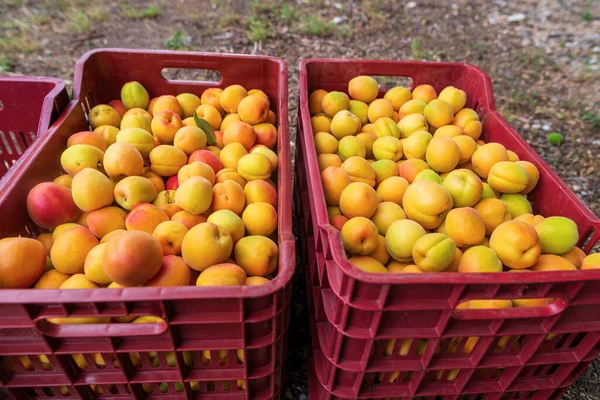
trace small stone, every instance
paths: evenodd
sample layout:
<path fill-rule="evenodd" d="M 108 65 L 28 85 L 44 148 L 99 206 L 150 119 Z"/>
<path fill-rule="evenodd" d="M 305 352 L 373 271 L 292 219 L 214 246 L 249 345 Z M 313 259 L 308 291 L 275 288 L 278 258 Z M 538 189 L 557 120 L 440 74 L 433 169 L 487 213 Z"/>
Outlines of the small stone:
<path fill-rule="evenodd" d="M 592 48 L 592 52 L 596 53 L 600 53 L 600 46 L 596 46 Z"/>
<path fill-rule="evenodd" d="M 550 131 L 551 129 L 550 125 L 546 124 L 544 124 L 543 126 L 542 124 L 542 129 L 545 131 Z"/>
<path fill-rule="evenodd" d="M 334 7 L 339 10 L 342 10 L 343 9 L 343 5 L 340 3 L 335 3 Z"/>
<path fill-rule="evenodd" d="M 332 21 L 335 24 L 339 24 L 343 22 L 344 20 L 344 18 L 340 16 L 337 16 L 333 18 Z"/>
<path fill-rule="evenodd" d="M 406 3 L 405 7 L 409 9 L 413 8 L 417 6 L 417 3 L 415 1 L 411 1 L 407 3 Z"/>
<path fill-rule="evenodd" d="M 541 124 L 537 123 L 535 123 L 531 125 L 531 129 L 535 130 L 539 130 L 542 127 Z"/>
<path fill-rule="evenodd" d="M 518 22 L 522 21 L 526 19 L 526 14 L 522 13 L 517 13 L 507 17 L 507 21 L 510 22 Z"/>
<path fill-rule="evenodd" d="M 307 399 L 306 395 L 302 394 L 299 395 L 299 400 L 307 400 Z"/>

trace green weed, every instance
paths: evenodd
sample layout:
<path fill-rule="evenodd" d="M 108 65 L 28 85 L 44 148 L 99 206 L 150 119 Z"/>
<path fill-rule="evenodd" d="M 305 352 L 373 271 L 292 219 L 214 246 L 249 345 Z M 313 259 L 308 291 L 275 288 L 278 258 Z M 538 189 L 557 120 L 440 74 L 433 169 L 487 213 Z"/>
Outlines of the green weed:
<path fill-rule="evenodd" d="M 168 49 L 173 50 L 179 50 L 185 48 L 185 46 L 183 34 L 180 30 L 177 30 L 174 34 L 172 38 L 167 40 L 165 43 Z"/>
<path fill-rule="evenodd" d="M 125 18 L 134 19 L 151 19 L 156 18 L 162 14 L 162 10 L 156 4 L 148 6 L 148 7 L 142 10 L 138 10 L 130 5 L 129 3 L 122 3 L 122 14 Z"/>
<path fill-rule="evenodd" d="M 331 22 L 325 22 L 319 17 L 309 16 L 304 19 L 304 31 L 308 34 L 314 36 L 322 37 L 326 37 L 331 36 L 334 30 L 334 24 Z"/>
<path fill-rule="evenodd" d="M 263 41 L 267 39 L 268 33 L 268 28 L 265 22 L 255 17 L 250 17 L 250 30 L 249 35 L 250 39 L 254 42 Z"/>
<path fill-rule="evenodd" d="M 73 19 L 70 26 L 71 30 L 72 30 L 79 33 L 86 32 L 89 30 L 89 19 L 87 15 L 83 12 L 82 11 L 78 11 L 73 18 Z"/>

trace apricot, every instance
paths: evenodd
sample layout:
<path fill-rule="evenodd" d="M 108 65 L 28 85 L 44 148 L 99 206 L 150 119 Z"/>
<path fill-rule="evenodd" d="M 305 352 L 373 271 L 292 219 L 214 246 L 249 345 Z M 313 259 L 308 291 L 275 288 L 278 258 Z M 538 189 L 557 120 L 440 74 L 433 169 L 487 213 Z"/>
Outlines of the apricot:
<path fill-rule="evenodd" d="M 445 227 L 446 233 L 459 247 L 464 246 L 478 245 L 482 242 L 485 236 L 485 226 L 481 217 L 473 208 L 467 207 L 451 209 L 446 216 L 444 225 Z"/>
<path fill-rule="evenodd" d="M 315 115 L 323 112 L 322 103 L 323 98 L 328 92 L 321 89 L 317 89 L 310 94 L 309 99 L 309 111 L 311 115 Z"/>
<path fill-rule="evenodd" d="M 96 246 L 90 250 L 86 257 L 84 265 L 84 273 L 87 279 L 97 284 L 102 285 L 109 285 L 112 281 L 105 273 L 102 265 L 103 257 L 107 244 L 105 243 Z"/>
<path fill-rule="evenodd" d="M 207 88 L 202 94 L 200 100 L 201 100 L 201 104 L 205 104 L 210 105 L 214 107 L 222 114 L 226 113 L 225 112 L 220 103 L 220 97 L 223 91 L 222 89 L 218 88 Z M 230 90 L 230 95 L 232 93 L 236 90 Z"/>
<path fill-rule="evenodd" d="M 73 200 L 79 209 L 86 212 L 92 211 L 112 204 L 114 199 L 112 182 L 103 174 L 97 170 L 92 168 L 85 168 L 74 176 L 72 184 L 72 192 Z"/>
<path fill-rule="evenodd" d="M 151 150 L 155 147 L 154 137 L 148 132 L 142 129 L 138 128 L 129 128 L 120 131 L 117 135 L 116 140 L 118 142 L 126 142 L 134 146 L 140 153 L 144 159 L 147 159 Z"/>
<path fill-rule="evenodd" d="M 110 206 L 91 211 L 87 218 L 88 227 L 92 234 L 98 238 L 101 239 L 109 233 L 118 229 L 125 229 L 125 219 L 127 214 L 122 208 Z"/>
<path fill-rule="evenodd" d="M 240 101 L 237 112 L 241 120 L 251 125 L 254 125 L 265 122 L 267 118 L 269 110 L 269 101 L 260 96 L 254 95 L 246 97 Z"/>
<path fill-rule="evenodd" d="M 447 189 L 451 196 L 455 207 L 471 207 L 478 203 L 482 196 L 483 192 L 483 186 L 479 177 L 472 171 L 465 169 L 457 169 L 449 173 L 443 181 L 443 186 Z"/>
<path fill-rule="evenodd" d="M 393 222 L 397 220 L 406 219 L 406 215 L 402 209 L 399 205 L 393 202 L 382 202 L 378 204 L 378 205 L 374 214 L 372 215 L 371 220 L 377 228 L 379 234 L 384 235 L 386 234 L 389 227 Z"/>
<path fill-rule="evenodd" d="M 340 197 L 344 190 L 352 181 L 346 172 L 342 168 L 331 166 L 322 171 L 321 176 L 326 203 L 327 205 L 339 205 Z"/>
<path fill-rule="evenodd" d="M 360 182 L 367 183 L 369 186 L 374 187 L 376 182 L 376 175 L 375 171 L 368 161 L 361 157 L 355 156 L 356 157 L 351 157 L 344 161 L 341 166 L 343 170 L 347 173 L 351 180 L 355 182 Z"/>
<path fill-rule="evenodd" d="M 377 273 L 388 273 L 387 269 L 380 262 L 373 258 L 368 256 L 356 256 L 349 258 L 349 262 L 357 268 L 361 270 L 366 272 Z"/>
<path fill-rule="evenodd" d="M 37 185 L 29 191 L 26 201 L 27 209 L 29 215 L 35 224 L 46 229 L 54 229 L 59 225 L 76 220 L 80 212 L 73 200 L 71 190 L 59 184 L 50 182 L 45 182 Z"/>
<path fill-rule="evenodd" d="M 271 176 L 272 164 L 268 157 L 262 154 L 256 153 L 251 153 L 240 158 L 238 162 L 238 171 L 242 177 L 248 181 L 259 179 L 267 179 Z"/>
<path fill-rule="evenodd" d="M 343 161 L 351 157 L 356 156 L 364 158 L 366 155 L 366 147 L 361 140 L 354 136 L 347 136 L 340 139 L 339 144 L 338 153 Z"/>
<path fill-rule="evenodd" d="M 179 115 L 174 112 L 167 110 L 159 112 L 155 112 L 151 124 L 151 130 L 155 138 L 159 140 L 163 144 L 171 144 L 173 143 L 176 132 L 184 126 Z"/>
<path fill-rule="evenodd" d="M 348 92 L 351 98 L 367 103 L 370 103 L 376 99 L 378 95 L 379 91 L 379 86 L 376 80 L 369 76 L 361 75 L 362 76 L 357 76 L 351 79 L 348 84 Z"/>
<path fill-rule="evenodd" d="M 349 106 L 349 98 L 344 92 L 333 91 L 328 93 L 323 97 L 321 105 L 324 113 L 328 116 L 332 118 L 340 111 L 344 110 L 348 110 Z"/>
<path fill-rule="evenodd" d="M 177 130 L 174 136 L 173 145 L 181 150 L 188 156 L 197 150 L 203 149 L 206 147 L 207 139 L 204 131 L 197 126 L 193 125 L 194 126 L 184 126 Z"/>
<path fill-rule="evenodd" d="M 578 247 L 572 247 L 574 248 L 570 251 L 560 255 L 560 256 L 564 258 L 573 264 L 576 268 L 580 269 L 586 257 L 586 253 L 581 249 Z"/>
<path fill-rule="evenodd" d="M 240 85 L 230 85 L 223 90 L 220 95 L 219 101 L 221 106 L 225 112 L 232 113 L 237 113 L 240 102 L 249 94 L 244 87 Z"/>
<path fill-rule="evenodd" d="M 187 211 L 183 210 L 176 213 L 171 217 L 171 221 L 179 222 L 185 226 L 188 230 L 202 222 L 207 222 L 207 217 L 201 214 L 192 214 Z"/>
<path fill-rule="evenodd" d="M 452 106 L 454 113 L 456 113 L 463 109 L 466 103 L 467 99 L 466 93 L 462 90 L 452 86 L 447 86 L 438 94 L 438 99 L 445 101 Z"/>
<path fill-rule="evenodd" d="M 477 148 L 477 144 L 475 142 L 471 137 L 465 135 L 461 135 L 452 138 L 459 148 L 460 155 L 459 164 L 463 164 L 469 162 L 473 154 Z"/>
<path fill-rule="evenodd" d="M 396 138 L 400 138 L 400 131 L 398 127 L 394 121 L 390 118 L 386 117 L 378 118 L 373 124 L 372 133 L 378 138 L 389 136 Z"/>
<path fill-rule="evenodd" d="M 502 272 L 502 263 L 494 251 L 487 247 L 479 245 L 471 247 L 464 252 L 460 260 L 458 267 L 458 272 L 463 273 Z"/>
<path fill-rule="evenodd" d="M 341 235 L 344 248 L 352 254 L 366 255 L 371 253 L 376 249 L 378 242 L 378 230 L 374 223 L 369 219 L 362 217 L 355 217 L 349 219 L 343 226 L 341 230 Z"/>
<path fill-rule="evenodd" d="M 278 257 L 278 249 L 276 244 L 270 239 L 264 236 L 253 235 L 244 237 L 237 242 L 234 249 L 235 259 L 238 265 L 245 271 L 248 276 L 264 276 L 273 273 L 277 267 Z"/>
<path fill-rule="evenodd" d="M 244 221 L 236 214 L 230 210 L 224 209 L 213 212 L 208 218 L 207 222 L 209 222 L 222 227 L 226 229 L 230 234 L 234 246 L 245 234 L 246 230 Z M 275 220 L 275 227 L 277 222 Z"/>
<path fill-rule="evenodd" d="M 545 254 L 563 254 L 572 250 L 579 240 L 579 235 L 578 228 L 574 221 L 568 218 L 559 216 L 551 216 L 537 223 L 534 227 L 538 234 L 541 245 L 541 252 Z"/>
<path fill-rule="evenodd" d="M 462 131 L 460 128 L 453 125 L 445 125 L 435 129 L 434 137 L 444 136 L 448 137 L 453 138 L 460 136 L 462 136 Z"/>
<path fill-rule="evenodd" d="M 539 180 L 540 176 L 539 172 L 536 166 L 530 162 L 526 161 L 517 161 L 514 163 L 525 169 L 527 173 L 528 178 L 527 187 L 519 193 L 524 194 L 530 193 L 534 189 L 537 184 Z"/>
<path fill-rule="evenodd" d="M 175 196 L 176 190 L 163 190 L 157 194 L 157 196 L 152 203 L 152 204 L 160 209 L 166 213 L 169 218 L 170 218 L 176 213 L 183 210 L 175 202 Z"/>
<path fill-rule="evenodd" d="M 100 104 L 92 108 L 88 115 L 88 119 L 92 129 L 96 128 L 103 125 L 108 125 L 112 126 L 119 127 L 121 122 L 121 117 L 115 109 L 108 105 Z"/>
<path fill-rule="evenodd" d="M 82 226 L 82 225 L 75 223 L 66 223 L 60 225 L 56 227 L 52 233 L 52 238 L 53 242 L 63 233 L 67 230 L 74 227 Z"/>
<path fill-rule="evenodd" d="M 61 155 L 60 160 L 62 168 L 70 175 L 73 176 L 85 168 L 92 168 L 97 169 L 101 167 L 104 153 L 95 147 L 87 144 L 75 144 L 65 150 Z"/>
<path fill-rule="evenodd" d="M 197 286 L 239 286 L 245 284 L 247 276 L 244 270 L 235 264 L 227 263 L 223 263 L 211 266 L 202 271 L 199 276 L 196 283 Z"/>
<path fill-rule="evenodd" d="M 245 188 L 247 181 L 234 169 L 227 168 L 221 170 L 216 176 L 216 183 L 221 183 L 227 180 L 232 180 L 236 182 L 243 188 Z"/>
<path fill-rule="evenodd" d="M 508 161 L 508 154 L 505 147 L 498 143 L 487 143 L 477 149 L 473 154 L 471 159 L 475 172 L 481 177 L 487 179 L 492 166 L 497 163 L 503 161 Z"/>
<path fill-rule="evenodd" d="M 454 111 L 451 105 L 447 102 L 443 100 L 439 99 L 433 99 L 426 106 L 423 111 L 425 117 L 430 126 L 437 128 L 452 123 L 454 116 Z"/>
<path fill-rule="evenodd" d="M 451 262 L 448 267 L 441 272 L 458 272 L 458 267 L 463 254 L 463 252 L 457 247 L 456 247 L 454 256 Z"/>
<path fill-rule="evenodd" d="M 435 183 L 442 184 L 443 184 L 444 180 L 443 178 L 434 171 L 430 169 L 425 169 L 417 174 L 412 181 L 427 180 Z"/>
<path fill-rule="evenodd" d="M 176 190 L 175 199 L 176 204 L 183 209 L 193 214 L 202 214 L 210 207 L 213 200 L 213 189 L 211 183 L 206 178 L 199 176 L 192 176 L 183 182 Z"/>
<path fill-rule="evenodd" d="M 237 169 L 239 159 L 248 153 L 247 149 L 240 143 L 236 142 L 233 142 L 226 145 L 219 154 L 219 158 L 224 168 Z"/>
<path fill-rule="evenodd" d="M 255 133 L 256 137 L 255 144 L 259 145 L 263 145 L 271 149 L 275 148 L 277 141 L 278 134 L 277 129 L 273 124 L 266 122 L 260 123 L 253 126 Z"/>
<path fill-rule="evenodd" d="M 349 111 L 357 117 L 361 121 L 361 126 L 368 123 L 368 105 L 362 101 L 354 100 L 350 100 L 348 112 Z"/>
<path fill-rule="evenodd" d="M 212 210 L 215 211 L 227 209 L 232 211 L 237 214 L 241 214 L 245 204 L 245 196 L 243 188 L 236 182 L 231 180 L 228 180 L 221 183 L 217 183 L 212 189 L 213 194 L 212 205 Z"/>
<path fill-rule="evenodd" d="M 427 233 L 420 224 L 414 221 L 407 219 L 401 219 L 395 221 L 389 226 L 385 236 L 386 247 L 391 257 L 397 261 L 408 261 L 412 260 L 412 252 L 416 241 Z"/>
<path fill-rule="evenodd" d="M 137 230 L 152 234 L 157 226 L 162 222 L 170 220 L 168 216 L 163 210 L 152 204 L 146 203 L 141 203 L 132 208 L 125 220 L 126 229 L 129 231 Z"/>
<path fill-rule="evenodd" d="M 539 257 L 541 252 L 541 245 L 537 233 L 533 227 L 521 221 L 508 221 L 499 225 L 492 233 L 490 239 L 490 246 L 496 253 L 503 264 L 510 268 L 517 269 L 524 269 L 530 267 L 535 264 Z"/>
<path fill-rule="evenodd" d="M 511 216 L 505 204 L 501 200 L 494 198 L 489 198 L 487 199 L 483 199 L 476 204 L 474 208 L 482 218 L 485 228 L 486 235 L 491 235 L 494 230 L 500 225 L 511 220 Z"/>
<path fill-rule="evenodd" d="M 317 114 L 311 118 L 311 127 L 313 132 L 324 132 L 331 133 L 330 127 L 332 118 L 323 113 L 324 114 Z"/>
<path fill-rule="evenodd" d="M 338 155 L 334 154 L 322 154 L 318 155 L 318 162 L 319 168 L 321 172 L 328 167 L 331 166 L 341 167 L 342 165 L 342 161 Z"/>
<path fill-rule="evenodd" d="M 152 182 L 146 178 L 139 176 L 128 176 L 117 183 L 114 188 L 114 196 L 115 200 L 120 206 L 126 210 L 130 210 L 135 206 L 141 203 L 148 203 L 153 201 L 157 197 L 156 188 Z"/>
<path fill-rule="evenodd" d="M 415 243 L 412 250 L 412 257 L 419 269 L 425 272 L 439 272 L 445 270 L 452 262 L 456 253 L 456 246 L 453 240 L 441 233 L 430 233 L 419 238 Z"/>
<path fill-rule="evenodd" d="M 194 94 L 190 93 L 183 93 L 176 96 L 176 98 L 182 110 L 182 118 L 192 117 L 194 112 L 197 107 L 201 105 L 201 99 Z"/>
<path fill-rule="evenodd" d="M 337 152 L 338 146 L 338 140 L 332 135 L 326 132 L 319 132 L 314 135 L 315 147 L 318 154 L 333 154 Z M 366 154 L 366 146 L 365 148 L 365 156 Z"/>
<path fill-rule="evenodd" d="M 493 189 L 505 193 L 518 193 L 524 191 L 527 187 L 529 180 L 528 172 L 523 167 L 516 163 L 508 161 L 501 161 L 494 164 L 490 169 L 488 173 L 487 182 L 491 187 Z"/>
<path fill-rule="evenodd" d="M 374 143 L 372 151 L 374 156 L 378 160 L 388 160 L 397 161 L 401 159 L 403 155 L 403 151 L 402 144 L 397 138 L 391 136 L 379 137 Z"/>
<path fill-rule="evenodd" d="M 223 132 L 223 141 L 224 147 L 231 143 L 237 142 L 243 145 L 248 152 L 255 143 L 256 139 L 256 134 L 252 126 L 244 122 L 239 121 L 231 122 Z"/>
<path fill-rule="evenodd" d="M 219 130 L 223 133 L 231 123 L 236 122 L 242 122 L 238 114 L 236 113 L 232 113 L 234 114 L 229 114 L 225 115 L 223 119 Z"/>
<path fill-rule="evenodd" d="M 361 125 L 359 118 L 350 112 L 351 111 L 343 110 L 335 114 L 331 121 L 330 126 L 330 130 L 333 136 L 334 136 L 338 139 L 341 139 L 346 136 L 350 136 L 354 135 L 360 131 Z"/>
<path fill-rule="evenodd" d="M 244 188 L 245 200 L 246 204 L 250 204 L 256 202 L 265 202 L 270 204 L 274 207 L 277 208 L 278 201 L 277 192 L 273 186 L 263 180 L 255 180 L 247 183 Z"/>
<path fill-rule="evenodd" d="M 223 167 L 221 162 L 217 156 L 208 150 L 197 150 L 190 155 L 188 159 L 188 164 L 191 164 L 196 161 L 200 161 L 205 163 L 209 165 L 213 170 L 215 174 L 219 172 Z"/>
<path fill-rule="evenodd" d="M 120 129 L 135 128 L 139 128 L 151 133 L 152 131 L 151 125 L 151 121 L 147 119 L 143 115 L 137 114 L 131 113 L 133 114 L 125 114 L 121 120 Z"/>
<path fill-rule="evenodd" d="M 121 233 L 118 237 L 118 240 L 110 240 L 106 245 L 102 261 L 103 268 L 106 274 L 112 281 L 124 286 L 137 286 L 143 284 L 155 276 L 161 268 L 163 257 L 161 245 L 151 234 L 141 231 L 129 231 Z"/>
<path fill-rule="evenodd" d="M 52 269 L 43 273 L 35 283 L 33 286 L 34 289 L 58 289 L 71 275 L 62 273 L 54 269 Z M 1 286 L 4 287 L 4 285 Z"/>
<path fill-rule="evenodd" d="M 427 84 L 423 84 L 415 87 L 412 91 L 412 99 L 421 100 L 427 103 L 437 98 L 437 93 L 432 86 Z"/>
<path fill-rule="evenodd" d="M 375 212 L 379 203 L 381 202 L 381 199 L 372 187 L 362 182 L 352 182 L 342 190 L 339 201 L 341 211 L 347 218 L 352 218 L 360 216 L 370 219 Z"/>
<path fill-rule="evenodd" d="M 0 239 L 0 266 L 0 288 L 7 289 L 28 288 L 40 278 L 44 272 L 46 264 L 46 250 L 43 244 L 39 241 L 34 239 L 21 237 L 8 238 Z M 61 241 L 59 247 L 64 247 L 64 241 Z"/>
<path fill-rule="evenodd" d="M 557 255 L 553 254 L 541 254 L 538 258 L 536 263 L 530 267 L 530 270 L 535 272 L 550 271 L 559 271 L 578 270 L 572 263 L 565 259 Z M 584 268 L 585 264 L 582 267 L 582 269 L 590 269 L 588 268 Z"/>
<path fill-rule="evenodd" d="M 149 95 L 146 89 L 138 81 L 132 81 L 127 83 L 122 87 L 120 96 L 123 104 L 126 109 L 138 108 L 146 108 L 149 103 Z"/>
<path fill-rule="evenodd" d="M 428 131 L 429 127 L 428 122 L 422 114 L 411 114 L 401 118 L 397 125 L 400 131 L 400 137 L 405 138 L 409 137 L 413 132 L 420 131 Z"/>
<path fill-rule="evenodd" d="M 412 95 L 409 89 L 405 87 L 401 86 L 396 86 L 387 91 L 384 96 L 384 99 L 388 100 L 392 105 L 394 111 L 399 111 L 402 106 L 407 102 L 411 100 Z"/>
<path fill-rule="evenodd" d="M 405 191 L 402 202 L 403 208 L 407 216 L 411 219 L 419 223 L 426 229 L 434 229 L 438 227 L 448 212 L 452 209 L 453 203 L 452 198 L 447 190 L 441 185 L 428 181 L 415 181 Z"/>
<path fill-rule="evenodd" d="M 378 185 L 377 189 L 377 193 L 380 197 L 382 201 L 387 202 L 393 202 L 399 205 L 402 205 L 402 200 L 405 192 L 409 185 L 408 181 L 404 178 L 398 176 L 394 176 L 388 178 L 384 180 Z"/>
<path fill-rule="evenodd" d="M 385 99 L 376 99 L 369 104 L 368 113 L 368 118 L 371 123 L 375 122 L 380 118 L 387 117 L 392 119 L 394 111 L 390 101 Z"/>
<path fill-rule="evenodd" d="M 71 189 L 72 185 L 72 179 L 73 177 L 67 174 L 65 174 L 59 176 L 53 180 L 53 183 L 55 183 L 65 187 L 69 189 Z"/>
<path fill-rule="evenodd" d="M 251 235 L 255 235 L 270 236 L 277 228 L 278 218 L 276 209 L 270 204 L 263 202 L 256 202 L 248 205 L 243 211 L 242 218 L 246 231 Z"/>
<path fill-rule="evenodd" d="M 182 258 L 174 255 L 164 255 L 161 266 L 156 275 L 145 283 L 144 286 L 160 286 L 164 287 L 173 286 L 186 286 L 189 284 L 191 277 L 191 270 L 185 263 Z"/>
<path fill-rule="evenodd" d="M 600 268 L 600 253 L 596 253 L 588 255 L 584 258 L 580 270 L 596 269 Z"/>
<path fill-rule="evenodd" d="M 156 117 L 160 113 L 164 111 L 169 111 L 177 115 L 180 119 L 183 115 L 183 110 L 176 97 L 171 95 L 163 95 L 158 97 L 158 98 L 154 104 L 152 111 L 153 116 Z"/>
<path fill-rule="evenodd" d="M 403 143 L 403 150 L 404 154 L 407 159 L 411 159 L 415 158 L 424 160 L 426 155 L 427 148 L 432 139 L 432 135 L 425 131 L 414 131 Z"/>
<path fill-rule="evenodd" d="M 211 125 L 214 130 L 218 130 L 221 126 L 222 122 L 222 117 L 220 112 L 214 107 L 210 105 L 199 105 L 195 111 L 198 117 L 204 120 Z M 251 98 L 247 97 L 244 99 Z"/>
<path fill-rule="evenodd" d="M 391 160 L 380 160 L 372 163 L 371 165 L 375 171 L 376 175 L 376 186 L 377 186 L 386 179 L 393 176 L 398 176 L 398 168 L 395 162 Z"/>
<path fill-rule="evenodd" d="M 184 236 L 187 234 L 188 230 L 182 223 L 168 220 L 170 221 L 165 221 L 156 226 L 152 234 L 154 238 L 158 241 L 161 246 L 164 255 L 179 255 L 181 252 L 181 248 Z"/>
<path fill-rule="evenodd" d="M 70 147 L 76 144 L 85 144 L 93 146 L 97 148 L 101 151 L 106 151 L 107 146 L 106 141 L 104 137 L 98 133 L 87 131 L 83 131 L 74 134 L 69 137 L 67 141 L 67 147 Z"/>
<path fill-rule="evenodd" d="M 85 260 L 88 252 L 98 244 L 98 240 L 91 232 L 88 228 L 81 226 L 69 228 L 55 239 L 51 251 L 51 259 L 55 269 L 62 273 L 69 274 L 83 273 Z"/>
<path fill-rule="evenodd" d="M 141 175 L 144 166 L 144 162 L 141 154 L 132 144 L 125 142 L 118 142 L 109 146 L 104 155 L 103 161 L 104 169 L 108 176 L 114 180 L 119 180 L 126 176 Z"/>
<path fill-rule="evenodd" d="M 427 104 L 427 103 L 421 100 L 415 99 L 411 99 L 402 105 L 398 111 L 400 119 L 408 115 L 415 114 L 420 114 L 422 115 Z"/>
<path fill-rule="evenodd" d="M 441 136 L 439 137 L 434 136 L 431 140 L 426 150 L 426 156 L 425 158 L 429 166 L 436 172 L 448 172 L 452 170 L 457 166 L 460 159 L 460 150 L 455 141 L 448 137 Z"/>
<path fill-rule="evenodd" d="M 212 186 L 216 181 L 215 172 L 209 165 L 204 162 L 199 161 L 195 161 L 182 167 L 177 174 L 179 184 L 183 183 L 188 179 L 193 176 L 200 176 L 204 178 L 209 181 Z"/>
<path fill-rule="evenodd" d="M 251 277 L 247 277 L 245 283 L 246 286 L 258 286 L 270 283 L 270 280 L 266 278 L 257 276 L 253 276 Z"/>

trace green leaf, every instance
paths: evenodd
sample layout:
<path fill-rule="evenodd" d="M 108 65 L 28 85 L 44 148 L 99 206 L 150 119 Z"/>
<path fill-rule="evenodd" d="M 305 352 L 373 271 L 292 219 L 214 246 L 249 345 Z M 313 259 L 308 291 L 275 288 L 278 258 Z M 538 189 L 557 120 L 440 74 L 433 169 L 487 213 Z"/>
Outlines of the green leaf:
<path fill-rule="evenodd" d="M 213 127 L 205 120 L 197 116 L 197 114 L 195 110 L 193 115 L 196 125 L 206 134 L 207 138 L 207 142 L 209 145 L 213 145 L 213 146 L 217 144 L 215 136 Z"/>

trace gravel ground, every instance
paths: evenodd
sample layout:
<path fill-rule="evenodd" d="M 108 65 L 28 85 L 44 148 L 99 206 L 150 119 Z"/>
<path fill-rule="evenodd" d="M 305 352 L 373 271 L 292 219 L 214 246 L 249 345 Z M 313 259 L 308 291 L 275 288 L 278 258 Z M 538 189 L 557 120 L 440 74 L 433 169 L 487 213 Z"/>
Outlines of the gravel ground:
<path fill-rule="evenodd" d="M 119 1 L 60 0 L 5 0 L 0 3 L 0 74 L 50 75 L 71 81 L 74 62 L 84 52 L 97 47 L 160 48 L 273 55 L 285 59 L 289 66 L 291 136 L 294 147 L 298 81 L 298 61 L 304 58 L 323 57 L 379 59 L 412 59 L 467 62 L 479 66 L 490 74 L 493 81 L 497 108 L 595 214 L 600 216 L 600 158 L 596 156 L 600 145 L 600 2 L 596 0 L 444 1 L 426 0 L 402 2 L 387 0 L 341 1 L 313 0 L 294 1 L 202 0 L 158 0 L 154 3 L 139 0 Z M 300 398 L 307 395 L 305 362 L 308 342 L 306 309 L 300 306 L 305 298 L 303 277 L 296 278 L 285 398 Z M 567 393 L 565 399 L 600 399 L 599 378 L 600 364 L 595 363 Z M 549 145 L 546 135 L 558 131 L 565 137 L 561 146 Z"/>

